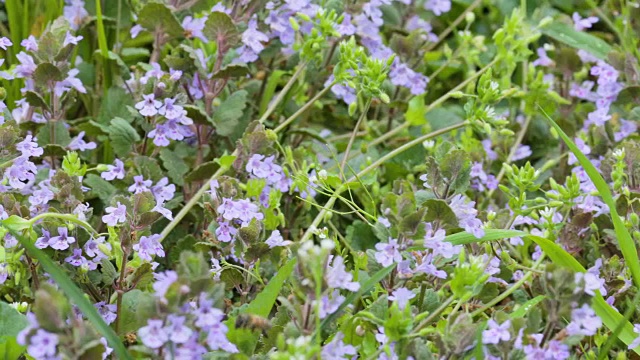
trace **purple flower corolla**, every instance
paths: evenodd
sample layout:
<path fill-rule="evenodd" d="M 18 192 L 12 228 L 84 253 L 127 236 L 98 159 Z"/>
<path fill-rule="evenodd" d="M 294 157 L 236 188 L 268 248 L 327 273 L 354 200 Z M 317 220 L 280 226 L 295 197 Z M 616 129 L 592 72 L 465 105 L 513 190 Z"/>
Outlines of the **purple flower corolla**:
<path fill-rule="evenodd" d="M 476 203 L 473 201 L 467 202 L 463 195 L 458 194 L 453 197 L 450 202 L 450 207 L 456 216 L 460 226 L 477 238 L 480 238 L 484 236 L 484 230 L 482 227 L 482 223 L 477 217 L 477 211 L 474 207 Z"/>
<path fill-rule="evenodd" d="M 346 84 L 337 83 L 331 87 L 331 91 L 335 97 L 344 101 L 348 105 L 356 101 L 357 98 L 355 89 L 354 89 Z M 335 78 L 332 73 L 324 84 L 324 86 L 329 86 L 333 82 Z"/>
<path fill-rule="evenodd" d="M 34 60 L 31 56 L 24 52 L 19 52 L 16 56 L 20 63 L 20 64 L 15 67 L 15 73 L 17 78 L 30 78 L 35 71 L 37 66 L 34 61 Z"/>
<path fill-rule="evenodd" d="M 166 293 L 168 289 L 174 282 L 178 280 L 178 276 L 176 272 L 170 270 L 160 273 L 154 274 L 155 283 L 153 284 L 153 288 L 155 292 L 155 296 L 159 298 L 163 298 Z"/>
<path fill-rule="evenodd" d="M 76 150 L 83 151 L 95 149 L 97 146 L 95 142 L 85 142 L 83 138 L 86 132 L 82 131 L 78 134 L 78 136 L 74 138 L 73 138 L 71 142 L 69 143 L 68 148 L 72 150 Z"/>
<path fill-rule="evenodd" d="M 53 333 L 48 332 L 42 329 L 38 329 L 36 333 L 29 338 L 29 343 L 27 347 L 27 353 L 31 356 L 36 359 L 43 359 L 51 357 L 55 357 L 57 351 L 57 347 L 59 340 L 57 335 Z"/>
<path fill-rule="evenodd" d="M 511 322 L 512 321 L 508 320 L 501 324 L 498 324 L 495 320 L 491 319 L 488 322 L 488 329 L 482 332 L 482 344 L 497 344 L 503 341 L 508 341 L 512 338 L 509 330 L 511 326 Z"/>
<path fill-rule="evenodd" d="M 341 36 L 349 36 L 354 35 L 356 31 L 356 27 L 352 24 L 352 21 L 351 14 L 345 12 L 342 22 L 338 25 L 336 29 Z"/>
<path fill-rule="evenodd" d="M 228 222 L 220 222 L 218 228 L 216 228 L 215 233 L 218 240 L 224 242 L 231 242 L 236 234 L 237 233 L 237 229 L 229 224 Z"/>
<path fill-rule="evenodd" d="M 378 222 L 386 228 L 390 228 L 391 227 L 391 223 L 390 222 L 387 218 L 381 216 L 377 218 Z"/>
<path fill-rule="evenodd" d="M 121 204 L 120 202 L 117 202 L 116 207 L 107 207 L 104 211 L 108 213 L 102 217 L 102 221 L 109 226 L 117 226 L 118 223 L 124 223 L 126 220 L 126 206 Z"/>
<path fill-rule="evenodd" d="M 70 33 L 72 32 L 67 31 L 65 38 L 63 42 L 63 47 L 65 47 L 70 44 L 77 45 L 83 38 L 84 37 L 80 35 L 78 36 L 74 36 Z"/>
<path fill-rule="evenodd" d="M 8 278 L 9 274 L 8 271 L 8 267 L 6 263 L 0 263 L 0 285 L 5 283 Z"/>
<path fill-rule="evenodd" d="M 167 317 L 169 324 L 165 328 L 165 332 L 170 336 L 169 340 L 174 343 L 181 344 L 186 343 L 191 337 L 194 331 L 185 325 L 186 317 L 172 314 Z"/>
<path fill-rule="evenodd" d="M 285 241 L 282 236 L 279 230 L 274 230 L 269 237 L 265 242 L 269 247 L 270 248 L 281 246 L 287 246 L 293 243 L 292 242 L 292 241 L 287 240 Z"/>
<path fill-rule="evenodd" d="M 51 237 L 49 241 L 49 246 L 54 249 L 59 250 L 64 250 L 69 248 L 69 244 L 75 243 L 75 238 L 68 235 L 68 228 L 64 227 L 58 227 L 58 236 Z"/>
<path fill-rule="evenodd" d="M 620 124 L 619 131 L 614 133 L 614 140 L 617 142 L 621 141 L 636 132 L 638 128 L 636 123 L 633 121 L 629 121 L 624 119 L 620 119 Z"/>
<path fill-rule="evenodd" d="M 578 31 L 582 31 L 585 29 L 591 28 L 593 24 L 597 23 L 599 20 L 599 18 L 594 16 L 583 18 L 576 12 L 572 13 L 572 17 L 574 24 L 574 28 Z"/>
<path fill-rule="evenodd" d="M 1 48 L 6 51 L 8 49 L 6 48 L 13 45 L 13 43 L 6 37 L 1 37 L 0 40 L 0 48 Z"/>
<path fill-rule="evenodd" d="M 433 29 L 432 25 L 428 22 L 424 20 L 417 15 L 414 15 L 408 19 L 406 26 L 406 30 L 411 31 L 420 31 L 422 40 L 433 42 L 437 42 L 438 36 L 433 33 Z"/>
<path fill-rule="evenodd" d="M 138 176 L 134 176 L 134 184 L 131 185 L 128 189 L 128 191 L 133 193 L 134 194 L 142 193 L 143 192 L 150 191 L 150 188 L 153 182 L 150 180 L 145 180 L 143 176 L 144 175 L 136 175 Z"/>
<path fill-rule="evenodd" d="M 428 254 L 421 259 L 421 263 L 415 268 L 414 272 L 422 272 L 428 275 L 434 276 L 438 278 L 445 279 L 447 276 L 446 272 L 438 269 L 433 263 L 433 254 Z"/>
<path fill-rule="evenodd" d="M 43 249 L 48 247 L 51 237 L 49 231 L 43 228 L 42 231 L 42 236 L 37 238 L 35 244 L 35 246 L 39 249 Z"/>
<path fill-rule="evenodd" d="M 353 275 L 346 270 L 346 266 L 344 264 L 344 260 L 341 256 L 337 256 L 333 258 L 333 265 L 328 265 L 327 270 L 325 274 L 327 284 L 330 288 L 339 289 L 345 289 L 351 291 L 357 291 L 360 287 L 360 283 L 352 281 Z"/>
<path fill-rule="evenodd" d="M 352 358 L 358 353 L 355 347 L 351 345 L 345 344 L 343 340 L 344 336 L 343 332 L 338 332 L 333 338 L 330 342 L 323 346 L 321 353 L 321 358 L 325 360 L 343 360 L 346 358 Z"/>
<path fill-rule="evenodd" d="M 169 184 L 168 177 L 164 177 L 158 181 L 155 185 L 151 187 L 151 191 L 155 198 L 159 202 L 164 202 L 173 199 L 175 192 L 176 188 L 174 184 Z"/>
<path fill-rule="evenodd" d="M 529 146 L 528 145 L 524 145 L 520 144 L 517 148 L 512 158 L 512 161 L 516 161 L 524 159 L 530 156 L 531 156 L 532 152 Z"/>
<path fill-rule="evenodd" d="M 38 50 L 38 46 L 37 39 L 32 35 L 28 35 L 30 36 L 26 39 L 22 40 L 20 45 L 24 47 L 27 51 L 36 51 Z"/>
<path fill-rule="evenodd" d="M 131 26 L 130 32 L 131 38 L 134 39 L 138 36 L 140 32 L 144 30 L 144 29 L 141 25 L 137 24 L 132 27 Z"/>
<path fill-rule="evenodd" d="M 223 319 L 225 315 L 220 309 L 213 307 L 213 302 L 207 298 L 205 293 L 202 293 L 200 296 L 197 307 L 191 312 L 195 318 L 194 325 L 202 329 L 205 329 L 216 325 L 220 323 Z"/>
<path fill-rule="evenodd" d="M 203 33 L 203 30 L 205 26 L 205 22 L 207 21 L 207 17 L 197 18 L 194 19 L 192 16 L 186 16 L 182 22 L 182 27 L 184 31 L 185 37 L 189 39 L 193 38 L 197 38 L 203 41 L 203 42 L 207 42 L 207 40 Z"/>
<path fill-rule="evenodd" d="M 93 238 L 86 242 L 84 246 L 84 250 L 87 255 L 92 258 L 94 262 L 98 262 L 102 259 L 107 258 L 107 257 L 100 248 L 99 245 L 101 245 L 111 252 L 112 248 L 110 243 L 106 242 L 105 237 L 101 237 Z"/>
<path fill-rule="evenodd" d="M 402 257 L 399 251 L 399 244 L 397 243 L 397 239 L 389 238 L 387 243 L 379 243 L 375 245 L 376 250 L 379 250 L 375 254 L 375 260 L 380 264 L 385 267 L 389 266 L 395 262 L 396 263 L 402 261 Z"/>
<path fill-rule="evenodd" d="M 637 337 L 629 344 L 628 349 L 633 349 L 639 346 L 640 346 L 640 324 L 634 324 L 634 332 L 635 332 Z"/>
<path fill-rule="evenodd" d="M 239 62 L 248 63 L 252 62 L 258 59 L 258 55 L 264 50 L 264 43 L 269 42 L 269 37 L 258 30 L 257 20 L 255 16 L 249 20 L 247 29 L 243 32 L 242 37 L 243 46 L 241 46 L 238 50 L 239 55 L 240 53 Z"/>
<path fill-rule="evenodd" d="M 585 122 L 585 126 L 594 125 L 599 127 L 604 125 L 607 121 L 611 119 L 611 115 L 608 114 L 609 110 L 608 108 L 599 108 L 589 113 L 586 121 Z"/>
<path fill-rule="evenodd" d="M 412 95 L 422 95 L 426 90 L 427 85 L 429 81 L 428 77 L 409 68 L 406 64 L 396 61 L 392 66 L 389 72 L 389 79 L 393 85 L 405 87 L 409 89 Z"/>
<path fill-rule="evenodd" d="M 114 322 L 117 316 L 116 317 L 117 305 L 115 304 L 107 304 L 106 302 L 102 301 L 101 302 L 95 303 L 94 306 L 98 311 L 101 316 L 107 324 L 110 324 Z"/>
<path fill-rule="evenodd" d="M 152 349 L 157 349 L 161 347 L 166 343 L 169 339 L 168 335 L 164 328 L 162 320 L 149 319 L 146 326 L 143 327 L 138 330 L 138 336 L 144 345 Z"/>
<path fill-rule="evenodd" d="M 65 19 L 69 22 L 70 27 L 74 30 L 78 30 L 82 24 L 85 19 L 89 17 L 89 14 L 85 8 L 85 4 L 83 0 L 71 0 L 63 7 L 63 15 Z"/>
<path fill-rule="evenodd" d="M 261 220 L 265 217 L 260 211 L 258 206 L 246 199 L 242 199 L 235 201 L 228 198 L 224 198 L 222 204 L 217 209 L 218 213 L 226 220 L 230 221 L 238 218 L 242 222 L 242 226 L 246 226 L 250 223 L 252 219 Z"/>
<path fill-rule="evenodd" d="M 5 171 L 4 175 L 4 179 L 8 181 L 9 185 L 14 189 L 18 190 L 22 189 L 30 182 L 35 181 L 35 175 L 37 172 L 37 168 L 34 163 L 30 162 L 27 157 L 21 157 L 16 158 L 11 165 Z"/>
<path fill-rule="evenodd" d="M 139 110 L 140 114 L 144 116 L 153 116 L 158 114 L 158 110 L 163 104 L 159 101 L 155 100 L 155 95 L 152 93 L 147 95 L 143 95 L 144 100 L 139 102 L 135 104 L 135 108 Z"/>
<path fill-rule="evenodd" d="M 487 159 L 492 161 L 497 159 L 498 157 L 497 153 L 492 149 L 492 141 L 489 139 L 484 139 L 486 140 L 482 140 L 482 145 L 485 152 L 487 156 Z"/>
<path fill-rule="evenodd" d="M 339 309 L 340 305 L 344 302 L 346 298 L 344 296 L 340 295 L 339 290 L 334 290 L 331 299 L 326 295 L 321 298 L 318 316 L 322 319 L 326 318 L 329 315 L 335 313 Z"/>
<path fill-rule="evenodd" d="M 602 325 L 602 321 L 591 307 L 587 304 L 583 304 L 580 308 L 573 309 L 572 312 L 571 322 L 566 327 L 567 332 L 570 336 L 577 335 L 590 336 L 595 335 L 597 331 Z"/>
<path fill-rule="evenodd" d="M 175 105 L 175 99 L 169 98 L 164 98 L 164 104 L 158 110 L 159 114 L 164 116 L 168 119 L 172 120 L 173 119 L 177 119 L 181 117 L 185 111 L 182 106 Z"/>
<path fill-rule="evenodd" d="M 23 157 L 37 157 L 43 155 L 43 149 L 37 145 L 37 139 L 30 134 L 29 134 L 20 142 L 16 144 L 16 149 L 21 152 Z"/>
<path fill-rule="evenodd" d="M 87 259 L 83 256 L 81 255 L 83 254 L 82 249 L 78 248 L 74 249 L 73 250 L 73 254 L 65 259 L 65 263 L 66 262 L 76 267 L 79 267 L 87 263 Z"/>
<path fill-rule="evenodd" d="M 450 258 L 458 254 L 462 247 L 458 245 L 457 246 L 445 241 L 446 233 L 444 229 L 439 229 L 434 231 L 431 223 L 425 223 L 425 229 L 424 244 L 425 248 L 432 249 L 434 255 L 439 255 L 445 258 Z"/>
<path fill-rule="evenodd" d="M 154 234 L 150 236 L 142 236 L 138 244 L 134 244 L 133 248 L 138 254 L 141 259 L 148 261 L 152 261 L 152 256 L 164 257 L 165 253 L 161 244 L 158 240 L 162 237 L 158 234 Z"/>
<path fill-rule="evenodd" d="M 221 350 L 231 353 L 237 353 L 239 352 L 238 348 L 234 344 L 230 342 L 226 336 L 227 328 L 224 324 L 220 322 L 212 326 L 207 329 L 207 334 L 206 341 L 207 345 L 212 351 Z"/>
<path fill-rule="evenodd" d="M 406 288 L 402 287 L 393 291 L 392 295 L 388 297 L 389 300 L 396 301 L 400 310 L 403 310 L 410 301 L 412 299 L 417 295 Z"/>
<path fill-rule="evenodd" d="M 451 0 L 427 0 L 424 5 L 424 7 L 428 10 L 432 11 L 436 16 L 439 16 L 450 11 L 451 9 Z"/>
<path fill-rule="evenodd" d="M 552 66 L 554 62 L 548 56 L 544 47 L 540 47 L 536 50 L 538 57 L 539 58 L 532 62 L 533 67 L 534 66 L 542 66 L 547 67 Z"/>
<path fill-rule="evenodd" d="M 115 159 L 115 165 L 107 165 L 107 171 L 102 172 L 101 175 L 102 178 L 108 181 L 111 181 L 117 178 L 118 179 L 122 179 L 125 177 L 125 173 L 124 164 L 121 160 L 117 159 Z"/>

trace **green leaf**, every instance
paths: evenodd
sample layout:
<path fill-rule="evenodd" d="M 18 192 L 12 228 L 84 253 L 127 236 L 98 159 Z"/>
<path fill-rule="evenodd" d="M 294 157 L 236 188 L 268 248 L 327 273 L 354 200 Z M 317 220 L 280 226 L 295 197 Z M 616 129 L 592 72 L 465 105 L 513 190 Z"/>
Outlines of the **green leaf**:
<path fill-rule="evenodd" d="M 88 174 L 83 180 L 86 185 L 91 188 L 91 193 L 95 194 L 101 200 L 106 204 L 108 204 L 110 200 L 117 192 L 117 188 L 110 183 L 99 176 L 95 174 Z"/>
<path fill-rule="evenodd" d="M 153 295 L 149 293 L 143 292 L 137 289 L 135 289 L 124 294 L 122 300 L 122 310 L 120 326 L 120 333 L 124 334 L 137 331 L 138 329 L 146 324 L 148 319 L 154 316 L 156 303 Z"/>
<path fill-rule="evenodd" d="M 598 291 L 592 302 L 592 308 L 601 319 L 606 327 L 613 331 L 622 323 L 624 323 L 618 335 L 619 339 L 628 345 L 632 343 L 637 336 L 633 330 L 633 325 L 628 321 L 616 310 L 608 304 Z M 576 259 L 555 243 L 547 239 L 532 235 L 526 235 L 525 237 L 535 242 L 550 259 L 556 264 L 570 269 L 577 272 L 586 272 L 586 270 Z M 640 354 L 640 347 L 633 349 L 636 353 Z"/>
<path fill-rule="evenodd" d="M 491 241 L 509 238 L 526 236 L 527 233 L 517 230 L 489 229 L 485 229 L 485 236 L 478 238 L 471 234 L 466 232 L 461 232 L 446 236 L 444 240 L 455 245 L 461 245 L 479 242 Z M 407 250 L 412 251 L 424 250 L 424 246 L 420 245 L 411 247 Z"/>
<path fill-rule="evenodd" d="M 119 359 L 133 359 L 113 330 L 105 322 L 91 302 L 85 297 L 83 293 L 64 272 L 62 267 L 56 264 L 41 250 L 37 248 L 26 238 L 21 233 L 10 230 L 11 233 L 29 253 L 32 257 L 37 259 L 45 270 L 58 285 L 59 287 L 95 327 L 97 331 L 105 337 L 110 347 L 114 348 L 115 353 Z M 4 224 L 4 220 L 0 224 Z"/>
<path fill-rule="evenodd" d="M 33 91 L 27 91 L 25 95 L 25 98 L 29 105 L 42 108 L 48 111 L 49 107 L 45 100 L 37 93 Z"/>
<path fill-rule="evenodd" d="M 405 118 L 408 123 L 413 126 L 420 126 L 426 124 L 427 121 L 426 116 L 426 107 L 424 99 L 424 95 L 419 95 L 421 96 L 416 96 L 411 99 L 408 104 L 408 108 L 405 114 Z"/>
<path fill-rule="evenodd" d="M 640 287 L 640 264 L 635 243 L 617 211 L 616 203 L 607 183 L 591 162 L 578 148 L 575 144 L 551 118 L 548 114 L 541 109 L 542 112 L 550 124 L 558 133 L 578 160 L 591 180 L 594 184 L 603 200 L 609 208 L 618 244 L 631 273 L 634 282 L 637 287 Z"/>
<path fill-rule="evenodd" d="M 38 145 L 43 147 L 50 144 L 57 144 L 62 146 L 66 146 L 70 143 L 71 139 L 69 131 L 65 126 L 64 122 L 60 121 L 51 121 L 46 124 L 40 128 L 37 134 L 37 139 Z"/>
<path fill-rule="evenodd" d="M 138 14 L 138 23 L 148 31 L 153 32 L 157 30 L 161 30 L 165 33 L 173 37 L 177 37 L 183 35 L 183 29 L 178 20 L 172 11 L 164 5 L 159 3 L 147 3 Z"/>
<path fill-rule="evenodd" d="M 219 46 L 222 41 L 227 44 L 226 47 L 233 46 L 239 37 L 239 32 L 230 16 L 222 12 L 214 12 L 209 14 L 208 18 L 203 29 L 203 33 L 209 40 L 217 42 Z"/>
<path fill-rule="evenodd" d="M 553 22 L 553 23 L 541 29 L 544 34 L 570 46 L 575 48 L 584 50 L 602 60 L 606 60 L 608 54 L 613 50 L 607 42 L 588 33 L 575 30 L 574 27 L 564 23 L 558 22 Z"/>
<path fill-rule="evenodd" d="M 21 355 L 25 352 L 26 347 L 19 345 L 15 337 L 4 336 L 0 336 L 0 358 L 7 360 L 15 360 L 19 359 Z"/>
<path fill-rule="evenodd" d="M 163 166 L 167 171 L 168 176 L 171 178 L 172 182 L 178 185 L 182 186 L 184 182 L 184 176 L 190 169 L 186 162 L 175 152 L 172 150 L 167 148 L 163 148 L 160 152 L 160 157 L 163 162 Z"/>
<path fill-rule="evenodd" d="M 28 325 L 25 315 L 22 314 L 8 304 L 4 302 L 0 302 L 0 338 L 6 336 L 11 337 L 15 337 L 23 329 Z"/>
<path fill-rule="evenodd" d="M 238 64 L 232 64 L 225 66 L 218 71 L 213 74 L 212 79 L 225 79 L 235 77 L 241 77 L 246 75 L 250 72 L 247 66 Z"/>
<path fill-rule="evenodd" d="M 132 149 L 132 145 L 139 141 L 140 137 L 134 128 L 124 119 L 117 117 L 111 120 L 111 124 L 109 128 L 109 137 L 111 140 L 111 145 L 117 156 L 124 157 L 130 153 Z"/>
<path fill-rule="evenodd" d="M 260 102 L 260 114 L 263 114 L 266 110 L 271 100 L 274 98 L 275 92 L 280 82 L 280 80 L 287 72 L 280 70 L 274 70 L 268 78 L 262 98 Z"/>
<path fill-rule="evenodd" d="M 247 307 L 243 308 L 240 312 L 242 314 L 251 314 L 263 317 L 268 317 L 275 302 L 285 282 L 292 273 L 297 261 L 297 258 L 291 258 L 286 264 L 279 269 L 277 273 L 269 282 L 266 286 Z M 237 345 L 241 349 L 248 349 L 252 351 L 257 343 L 257 335 L 246 329 L 235 329 L 235 321 L 236 317 L 231 317 L 225 322 L 229 329 L 227 336 L 229 340 Z"/>
<path fill-rule="evenodd" d="M 97 119 L 100 124 L 108 124 L 111 119 L 118 117 L 127 120 L 132 120 L 133 117 L 127 108 L 127 106 L 133 106 L 133 101 L 132 97 L 125 89 L 118 87 L 112 87 L 107 91 L 106 95 L 101 98 L 100 108 Z"/>
<path fill-rule="evenodd" d="M 516 310 L 512 312 L 509 316 L 512 319 L 523 317 L 528 313 L 531 308 L 535 307 L 535 306 L 546 298 L 547 297 L 543 295 L 539 295 L 519 306 Z"/>
<path fill-rule="evenodd" d="M 235 92 L 226 99 L 216 110 L 213 115 L 213 119 L 215 124 L 217 133 L 223 136 L 231 136 L 235 131 L 239 120 L 242 115 L 247 103 L 247 92 L 244 90 L 240 90 Z"/>
<path fill-rule="evenodd" d="M 60 81 L 64 80 L 62 72 L 54 65 L 50 63 L 45 62 L 38 65 L 35 71 L 33 76 L 36 83 L 37 84 L 44 87 L 48 87 L 51 83 Z"/>

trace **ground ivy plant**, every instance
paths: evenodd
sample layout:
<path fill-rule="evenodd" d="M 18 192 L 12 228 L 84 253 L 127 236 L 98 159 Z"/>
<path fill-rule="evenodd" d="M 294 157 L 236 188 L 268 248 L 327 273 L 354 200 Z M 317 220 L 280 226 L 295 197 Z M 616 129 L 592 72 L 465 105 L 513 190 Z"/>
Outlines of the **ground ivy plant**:
<path fill-rule="evenodd" d="M 0 353 L 8 359 L 632 359 L 640 355 L 640 264 L 636 242 L 640 241 L 640 137 L 637 130 L 640 119 L 640 7 L 633 1 L 333 0 L 63 0 L 3 0 L 0 7 Z"/>

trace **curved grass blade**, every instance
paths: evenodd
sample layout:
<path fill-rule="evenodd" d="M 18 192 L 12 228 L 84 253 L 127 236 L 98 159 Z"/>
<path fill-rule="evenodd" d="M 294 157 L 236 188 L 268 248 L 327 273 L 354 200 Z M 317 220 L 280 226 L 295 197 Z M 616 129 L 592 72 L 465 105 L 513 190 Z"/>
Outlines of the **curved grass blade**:
<path fill-rule="evenodd" d="M 29 239 L 25 238 L 22 234 L 9 228 L 9 232 L 17 239 L 30 255 L 38 260 L 45 270 L 56 282 L 60 288 L 80 310 L 100 333 L 105 337 L 110 347 L 114 349 L 115 353 L 119 359 L 133 359 L 122 343 L 120 339 L 113 330 L 103 319 L 91 302 L 84 296 L 84 294 L 62 270 L 42 251 L 34 246 Z"/>
<path fill-rule="evenodd" d="M 622 315 L 605 301 L 599 292 L 593 297 L 592 308 L 602 320 L 605 326 L 613 332 L 611 335 L 615 335 L 627 345 L 631 344 L 637 336 L 633 330 L 633 325 Z M 536 243 L 554 263 L 568 268 L 577 272 L 586 272 L 586 270 L 577 260 L 558 245 L 547 239 L 532 235 L 525 236 Z M 640 355 L 640 347 L 636 347 L 634 351 Z"/>
<path fill-rule="evenodd" d="M 539 295 L 529 300 L 523 304 L 510 314 L 509 317 L 512 319 L 523 317 L 529 312 L 529 310 L 536 306 L 539 303 L 545 299 L 547 297 L 544 295 Z"/>
<path fill-rule="evenodd" d="M 626 264 L 629 268 L 635 285 L 640 288 L 640 264 L 635 243 L 620 217 L 616 209 L 616 204 L 612 194 L 606 182 L 598 171 L 584 154 L 579 150 L 575 144 L 562 130 L 541 107 L 540 109 L 550 124 L 558 133 L 578 160 L 594 184 L 603 200 L 609 208 L 617 240 Z"/>
<path fill-rule="evenodd" d="M 320 329 L 322 329 L 328 324 L 340 313 L 349 305 L 355 302 L 359 298 L 367 293 L 377 284 L 396 268 L 396 263 L 382 269 L 377 272 L 361 285 L 360 289 L 356 293 L 351 293 L 339 307 L 336 311 L 329 315 L 322 321 Z"/>
<path fill-rule="evenodd" d="M 455 245 L 462 245 L 472 243 L 497 240 L 509 238 L 526 236 L 527 233 L 517 230 L 491 229 L 485 229 L 485 234 L 482 238 L 477 238 L 473 235 L 467 232 L 461 232 L 446 236 L 444 240 Z M 424 246 L 419 245 L 408 248 L 409 251 L 415 251 L 424 250 Z"/>

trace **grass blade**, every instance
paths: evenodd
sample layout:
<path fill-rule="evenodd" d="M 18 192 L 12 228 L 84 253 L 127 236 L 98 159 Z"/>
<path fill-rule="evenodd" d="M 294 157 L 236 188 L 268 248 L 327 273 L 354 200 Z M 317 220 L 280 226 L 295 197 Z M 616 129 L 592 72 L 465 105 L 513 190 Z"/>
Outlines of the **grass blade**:
<path fill-rule="evenodd" d="M 594 184 L 603 200 L 609 208 L 617 240 L 626 264 L 629 268 L 635 285 L 640 288 L 640 264 L 635 244 L 629 232 L 617 212 L 616 208 L 616 204 L 608 185 L 601 175 L 585 155 L 579 150 L 575 144 L 562 130 L 540 106 L 540 109 L 550 124 L 558 133 L 578 160 Z"/>
<path fill-rule="evenodd" d="M 37 248 L 27 239 L 19 233 L 9 228 L 9 232 L 16 238 L 32 257 L 38 260 L 44 269 L 56 282 L 60 288 L 68 297 L 80 310 L 93 325 L 106 339 L 110 347 L 114 349 L 115 353 L 119 359 L 133 359 L 122 343 L 120 339 L 113 330 L 103 319 L 91 302 L 85 297 L 83 291 L 77 287 L 69 277 L 63 272 L 62 268 L 54 263 L 44 252 Z"/>
<path fill-rule="evenodd" d="M 603 297 L 598 293 L 593 297 L 592 308 L 602 320 L 605 326 L 609 329 L 622 341 L 627 345 L 634 341 L 637 336 L 633 330 L 633 325 L 622 315 L 605 301 Z M 541 237 L 530 235 L 525 236 L 536 243 L 554 263 L 577 272 L 586 272 L 586 270 L 575 258 L 555 243 L 547 239 Z M 633 349 L 636 353 L 640 354 L 640 347 Z M 614 333 L 620 331 L 616 334 Z"/>
<path fill-rule="evenodd" d="M 466 232 L 461 232 L 446 236 L 444 240 L 455 245 L 461 245 L 479 242 L 491 241 L 515 237 L 521 237 L 527 235 L 527 233 L 517 230 L 491 229 L 485 229 L 485 236 L 478 238 L 471 234 Z M 424 250 L 424 245 L 417 245 L 407 249 L 410 251 L 417 251 Z"/>
<path fill-rule="evenodd" d="M 523 304 L 510 314 L 509 317 L 512 319 L 523 317 L 527 314 L 529 310 L 545 299 L 547 297 L 543 295 L 539 295 L 529 300 Z"/>
<path fill-rule="evenodd" d="M 586 51 L 598 58 L 602 60 L 606 60 L 608 55 L 612 50 L 612 47 L 605 41 L 588 33 L 575 30 L 573 26 L 560 22 L 555 22 L 541 29 L 544 34 L 577 49 L 581 49 Z"/>

